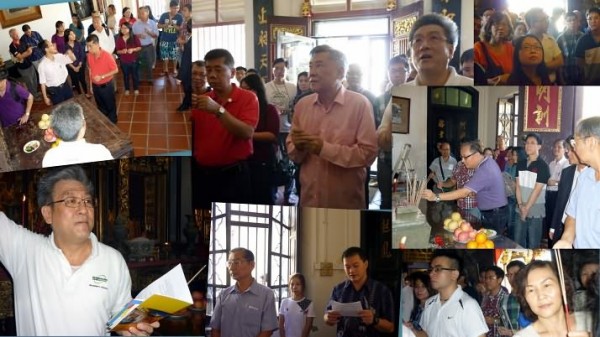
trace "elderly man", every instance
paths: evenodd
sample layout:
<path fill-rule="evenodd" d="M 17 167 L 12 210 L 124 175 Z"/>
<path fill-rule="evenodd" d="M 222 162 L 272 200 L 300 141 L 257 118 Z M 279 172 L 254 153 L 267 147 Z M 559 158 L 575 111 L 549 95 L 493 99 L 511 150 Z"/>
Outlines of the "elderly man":
<path fill-rule="evenodd" d="M 455 253 L 451 251 L 437 250 L 430 262 L 429 272 L 431 279 L 431 285 L 438 293 L 426 300 L 420 323 L 423 331 L 413 331 L 417 337 L 484 337 L 488 330 L 484 317 L 477 301 L 463 291 L 457 281 L 463 270 L 463 260 Z"/>
<path fill-rule="evenodd" d="M 567 217 L 564 223 L 564 232 L 560 240 L 552 248 L 596 248 L 600 246 L 600 231 L 597 225 L 599 208 L 598 197 L 600 190 L 600 117 L 592 117 L 580 121 L 575 129 L 575 136 L 572 144 L 582 163 L 587 163 L 590 167 L 583 170 L 580 174 L 575 188 L 570 197 L 566 210 Z"/>
<path fill-rule="evenodd" d="M 102 49 L 99 44 L 99 40 L 97 35 L 91 34 L 86 40 L 86 45 L 88 49 L 87 62 L 88 66 L 90 86 L 89 86 L 90 94 L 93 94 L 99 110 L 110 120 L 116 124 L 117 122 L 117 112 L 115 90 L 113 78 L 119 72 L 115 61 L 112 55 L 108 52 Z"/>
<path fill-rule="evenodd" d="M 371 165 L 377 154 L 377 137 L 373 119 L 372 106 L 368 99 L 357 93 L 346 90 L 341 82 L 346 72 L 347 62 L 344 54 L 326 45 L 316 46 L 311 52 L 310 69 L 309 77 L 314 94 L 308 95 L 296 104 L 291 133 L 287 139 L 288 154 L 293 161 L 302 165 L 300 176 L 302 191 L 300 206 L 308 207 L 363 209 L 365 204 L 365 191 L 366 167 Z"/>
<path fill-rule="evenodd" d="M 0 260 L 14 280 L 16 322 L 18 335 L 32 336 L 41 335 L 106 335 L 106 321 L 131 300 L 131 280 L 127 265 L 119 252 L 99 242 L 93 231 L 95 215 L 95 201 L 94 188 L 83 169 L 77 166 L 68 166 L 50 171 L 39 180 L 37 195 L 37 201 L 44 221 L 52 227 L 52 234 L 47 237 L 34 233 L 16 224 L 0 212 Z M 140 322 L 136 328 L 130 328 L 129 333 L 140 335 L 149 335 L 160 325 L 156 322 L 151 325 Z"/>
<path fill-rule="evenodd" d="M 210 323 L 212 329 L 211 337 L 230 336 L 243 337 L 269 337 L 278 327 L 274 295 L 272 290 L 258 283 L 256 279 L 252 277 L 252 272 L 255 266 L 254 254 L 250 250 L 243 248 L 235 248 L 230 251 L 227 263 L 230 275 L 237 283 L 219 292 Z"/>
<path fill-rule="evenodd" d="M 139 54 L 141 62 L 139 70 L 140 72 L 140 78 L 152 83 L 152 71 L 156 58 L 156 51 L 154 45 L 154 40 L 158 37 L 159 33 L 157 23 L 153 20 L 149 18 L 149 12 L 147 7 L 143 6 L 138 9 L 138 18 L 132 26 L 132 33 L 139 38 L 142 48 Z M 145 72 L 145 77 L 141 76 Z"/>
<path fill-rule="evenodd" d="M 33 103 L 34 98 L 27 90 L 27 89 L 13 81 L 8 81 L 8 72 L 2 69 L 0 72 L 0 126 L 5 127 L 13 125 L 18 123 L 23 124 L 28 121 Z"/>
<path fill-rule="evenodd" d="M 29 58 L 33 52 L 33 47 L 21 44 L 19 34 L 16 28 L 9 29 L 9 34 L 12 40 L 9 46 L 9 50 L 12 58 L 15 62 L 19 73 L 24 81 L 29 91 L 36 99 L 39 98 L 38 85 L 38 77 L 35 68 Z"/>
<path fill-rule="evenodd" d="M 406 84 L 411 85 L 444 86 L 444 85 L 471 86 L 474 84 L 473 79 L 464 76 L 458 75 L 455 69 L 449 63 L 453 56 L 458 45 L 459 38 L 457 25 L 448 17 L 437 14 L 428 14 L 419 18 L 413 25 L 409 34 L 409 38 L 413 63 L 417 71 L 416 79 Z"/>
<path fill-rule="evenodd" d="M 393 333 L 395 329 L 394 301 L 391 292 L 386 285 L 369 277 L 367 273 L 368 265 L 368 260 L 363 250 L 358 247 L 350 247 L 343 252 L 342 259 L 347 279 L 334 287 L 324 317 L 325 323 L 330 326 L 336 326 L 338 337 L 362 336 L 367 337 L 379 337 L 383 333 Z M 332 308 L 332 301 L 344 303 L 361 302 L 362 309 L 352 316 L 345 316 Z"/>
<path fill-rule="evenodd" d="M 198 207 L 210 207 L 210 202 L 250 202 L 250 172 L 247 161 L 253 152 L 252 138 L 259 119 L 259 104 L 256 95 L 231 83 L 235 70 L 233 56 L 225 49 L 213 49 L 205 55 L 205 64 L 193 65 L 192 77 L 205 75 L 213 91 L 201 95 L 202 88 L 197 88 L 192 95 L 192 105 L 193 141 L 192 154 L 195 160 L 194 181 L 194 190 L 199 194 L 195 198 Z"/>
<path fill-rule="evenodd" d="M 45 39 L 38 46 L 39 49 L 44 51 L 45 56 L 41 61 L 38 67 L 39 79 L 44 102 L 49 106 L 53 104 L 55 105 L 73 97 L 72 89 L 67 80 L 68 74 L 67 66 L 77 59 L 70 49 L 65 55 L 59 53 L 57 49 L 56 45 Z"/>
<path fill-rule="evenodd" d="M 462 160 L 467 168 L 475 170 L 471 178 L 463 187 L 451 192 L 441 193 L 435 193 L 430 190 L 423 191 L 423 197 L 428 200 L 437 202 L 442 201 L 454 200 L 467 197 L 472 193 L 476 193 L 476 199 L 480 210 L 483 227 L 496 230 L 500 234 L 504 234 L 507 228 L 508 218 L 508 203 L 505 190 L 503 177 L 498 166 L 492 157 L 483 155 L 480 143 L 476 140 L 463 143 L 460 150 Z"/>
<path fill-rule="evenodd" d="M 52 118 L 51 127 L 56 135 L 62 140 L 57 147 L 49 149 L 45 154 L 42 163 L 43 168 L 44 167 L 75 164 L 99 161 L 112 160 L 113 158 L 109 150 L 103 144 L 93 144 L 87 143 L 84 137 L 86 130 L 86 124 L 82 109 L 80 105 L 76 103 L 66 103 L 54 109 L 52 113 Z"/>

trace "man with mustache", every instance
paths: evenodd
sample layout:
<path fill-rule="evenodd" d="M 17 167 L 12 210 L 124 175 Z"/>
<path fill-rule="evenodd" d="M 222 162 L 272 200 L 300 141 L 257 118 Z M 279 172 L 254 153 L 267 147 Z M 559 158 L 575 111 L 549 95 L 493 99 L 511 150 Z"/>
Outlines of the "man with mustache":
<path fill-rule="evenodd" d="M 395 332 L 394 317 L 394 304 L 392 294 L 386 285 L 369 277 L 367 273 L 368 263 L 366 255 L 360 247 L 350 247 L 343 252 L 342 259 L 347 279 L 334 287 L 324 318 L 325 323 L 330 326 L 337 326 L 337 337 L 379 337 L 383 333 L 391 333 Z M 332 309 L 332 301 L 345 303 L 360 302 L 363 310 L 357 312 L 354 317 L 344 316 L 339 312 Z"/>
<path fill-rule="evenodd" d="M 255 266 L 254 255 L 252 251 L 244 248 L 235 248 L 230 251 L 227 263 L 229 273 L 237 283 L 219 292 L 210 323 L 212 337 L 228 337 L 232 336 L 239 337 L 269 337 L 278 326 L 274 295 L 271 289 L 258 283 L 252 276 L 252 272 Z"/>
<path fill-rule="evenodd" d="M 417 77 L 406 85 L 446 86 L 454 85 L 461 86 L 473 86 L 473 79 L 460 75 L 456 71 L 449 63 L 452 59 L 458 44 L 459 37 L 457 25 L 450 19 L 444 16 L 437 14 L 428 14 L 419 18 L 413 25 L 409 34 L 409 38 L 413 63 L 417 71 Z"/>
<path fill-rule="evenodd" d="M 73 335 L 106 335 L 106 322 L 131 300 L 131 280 L 126 262 L 118 251 L 101 243 L 92 232 L 94 225 L 95 201 L 94 187 L 80 166 L 68 166 L 49 171 L 38 183 L 37 199 L 44 221 L 52 227 L 52 233 L 47 237 L 32 232 L 8 219 L 4 213 L 0 213 L 0 261 L 12 276 L 14 285 L 17 334 L 26 336 Z M 149 335 L 160 325 L 156 322 L 151 325 L 142 322 L 122 334 Z"/>

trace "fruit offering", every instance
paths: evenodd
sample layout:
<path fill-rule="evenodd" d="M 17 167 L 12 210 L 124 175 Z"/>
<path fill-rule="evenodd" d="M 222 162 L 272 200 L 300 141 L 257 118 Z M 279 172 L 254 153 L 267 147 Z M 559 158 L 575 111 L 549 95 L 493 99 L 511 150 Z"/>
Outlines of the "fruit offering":
<path fill-rule="evenodd" d="M 47 114 L 43 114 L 41 117 L 41 119 L 38 123 L 38 126 L 39 128 L 44 130 L 49 128 L 51 121 L 51 116 Z"/>
<path fill-rule="evenodd" d="M 466 248 L 471 249 L 476 249 L 474 248 L 483 249 L 489 249 L 494 248 L 494 242 L 488 238 L 488 236 L 485 229 L 480 229 L 482 230 L 477 231 L 474 238 L 466 243 Z"/>
<path fill-rule="evenodd" d="M 458 228 L 460 227 L 462 222 L 464 221 L 461 216 L 459 212 L 453 212 L 450 216 L 444 220 L 444 228 L 448 231 L 453 232 Z"/>

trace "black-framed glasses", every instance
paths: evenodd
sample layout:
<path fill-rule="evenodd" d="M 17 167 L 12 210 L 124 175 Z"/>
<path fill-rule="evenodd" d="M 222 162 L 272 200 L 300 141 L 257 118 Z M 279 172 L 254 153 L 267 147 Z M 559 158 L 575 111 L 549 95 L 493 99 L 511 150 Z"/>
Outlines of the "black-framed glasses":
<path fill-rule="evenodd" d="M 436 273 L 436 274 L 441 272 L 442 271 L 453 271 L 458 269 L 452 268 L 447 268 L 439 266 L 434 266 L 436 267 L 429 267 L 427 271 L 429 274 L 433 272 Z"/>
<path fill-rule="evenodd" d="M 91 198 L 90 198 L 68 197 L 61 200 L 54 201 L 47 204 L 48 205 L 49 205 L 57 203 L 64 203 L 65 206 L 71 208 L 77 208 L 81 206 L 82 203 L 86 208 L 91 208 L 92 210 L 95 206 L 95 200 Z"/>
<path fill-rule="evenodd" d="M 474 152 L 466 156 L 461 156 L 462 160 L 466 160 L 467 159 L 476 153 L 478 152 Z"/>

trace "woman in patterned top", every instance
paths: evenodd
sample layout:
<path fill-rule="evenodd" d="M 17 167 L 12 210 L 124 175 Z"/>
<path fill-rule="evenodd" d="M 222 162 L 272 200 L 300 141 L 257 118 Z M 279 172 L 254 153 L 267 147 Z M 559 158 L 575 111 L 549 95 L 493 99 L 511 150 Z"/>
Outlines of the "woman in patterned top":
<path fill-rule="evenodd" d="M 289 280 L 289 290 L 293 297 L 284 299 L 281 304 L 279 316 L 279 331 L 280 337 L 308 337 L 312 328 L 312 323 L 315 316 L 312 301 L 304 297 L 305 287 L 305 277 L 301 274 L 293 274 Z"/>

